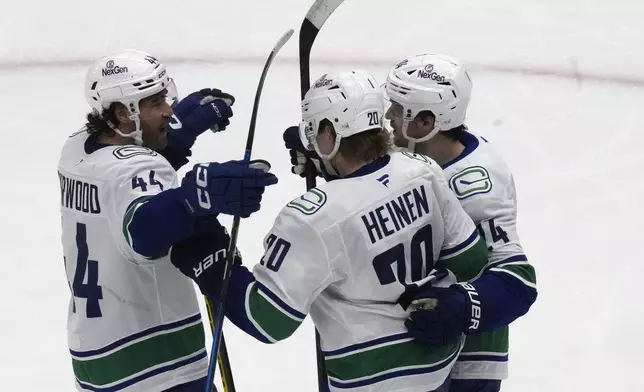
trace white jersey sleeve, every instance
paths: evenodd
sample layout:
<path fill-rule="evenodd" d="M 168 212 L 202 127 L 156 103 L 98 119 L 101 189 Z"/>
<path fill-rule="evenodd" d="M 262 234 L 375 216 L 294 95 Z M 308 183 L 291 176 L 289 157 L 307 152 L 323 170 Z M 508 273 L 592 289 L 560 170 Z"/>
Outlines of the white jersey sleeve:
<path fill-rule="evenodd" d="M 255 325 L 271 341 L 280 340 L 290 335 L 306 317 L 314 300 L 328 285 L 337 280 L 332 263 L 335 258 L 325 246 L 321 237 L 311 225 L 306 221 L 305 216 L 286 206 L 277 217 L 273 227 L 264 240 L 265 253 L 253 271 L 256 283 L 251 293 L 250 319 L 256 320 Z M 293 322 L 283 322 L 285 317 L 290 318 Z M 275 315 L 276 310 L 282 314 Z"/>
<path fill-rule="evenodd" d="M 112 153 L 116 159 L 123 162 L 112 169 L 113 175 L 109 182 L 109 187 L 113 201 L 109 206 L 108 217 L 113 236 L 117 241 L 120 252 L 129 260 L 135 263 L 147 263 L 151 260 L 133 251 L 132 239 L 128 228 L 136 210 L 149 200 L 153 196 L 165 190 L 177 187 L 178 183 L 177 174 L 167 160 L 156 152 L 144 147 L 134 146 L 125 146 L 115 149 Z"/>

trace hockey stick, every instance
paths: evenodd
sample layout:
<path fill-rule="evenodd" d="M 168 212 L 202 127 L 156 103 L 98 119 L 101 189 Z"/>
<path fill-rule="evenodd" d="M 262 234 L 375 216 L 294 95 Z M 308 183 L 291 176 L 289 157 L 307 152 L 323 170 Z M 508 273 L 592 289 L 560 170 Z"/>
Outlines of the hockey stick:
<path fill-rule="evenodd" d="M 305 18 L 301 26 L 299 38 L 299 55 L 301 98 L 302 100 L 310 87 L 310 56 L 313 44 L 320 30 L 326 21 L 335 10 L 344 0 L 316 0 L 307 13 Z M 324 359 L 320 344 L 320 336 L 317 328 L 315 333 L 318 380 L 318 386 L 319 392 L 328 392 L 327 377 Z M 308 159 L 306 166 L 306 187 L 308 191 L 316 186 L 316 177 L 317 173 L 314 164 Z"/>
<path fill-rule="evenodd" d="M 236 250 L 236 246 L 240 222 L 240 216 L 234 216 L 232 228 L 230 235 L 230 241 L 226 256 L 226 262 L 223 275 L 221 291 L 217 310 L 215 314 L 215 319 L 213 339 L 209 364 L 206 392 L 212 392 L 214 373 L 216 366 L 215 356 L 218 352 L 222 334 L 226 300 L 233 261 Z M 265 79 L 269 68 L 273 60 L 279 51 L 283 46 L 291 37 L 294 31 L 290 28 L 277 42 L 270 53 L 264 66 L 256 92 L 249 130 L 244 155 L 244 161 L 248 164 L 252 152 L 259 102 Z"/>
<path fill-rule="evenodd" d="M 236 392 L 230 362 L 224 337 L 222 332 L 220 347 L 217 355 L 223 386 L 223 392 Z M 214 322 L 212 302 L 204 295 L 211 333 L 214 333 Z"/>

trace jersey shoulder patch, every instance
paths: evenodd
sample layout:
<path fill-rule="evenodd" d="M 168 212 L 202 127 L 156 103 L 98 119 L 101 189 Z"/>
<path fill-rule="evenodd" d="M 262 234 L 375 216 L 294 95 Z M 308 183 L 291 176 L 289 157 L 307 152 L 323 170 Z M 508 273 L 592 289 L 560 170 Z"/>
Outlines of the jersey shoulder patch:
<path fill-rule="evenodd" d="M 318 211 L 325 205 L 327 200 L 327 196 L 325 192 L 318 188 L 312 188 L 306 193 L 291 201 L 287 205 L 286 207 L 294 209 L 306 215 L 313 215 Z"/>
<path fill-rule="evenodd" d="M 462 200 L 475 195 L 487 193 L 491 191 L 493 186 L 490 175 L 487 169 L 482 166 L 469 166 L 455 174 L 449 179 L 449 186 L 455 194 L 458 199 Z"/>
<path fill-rule="evenodd" d="M 113 154 L 117 159 L 122 160 L 130 159 L 130 158 L 138 156 L 156 156 L 159 154 L 153 150 L 146 147 L 133 145 L 127 145 L 125 146 L 119 147 L 113 150 Z"/>

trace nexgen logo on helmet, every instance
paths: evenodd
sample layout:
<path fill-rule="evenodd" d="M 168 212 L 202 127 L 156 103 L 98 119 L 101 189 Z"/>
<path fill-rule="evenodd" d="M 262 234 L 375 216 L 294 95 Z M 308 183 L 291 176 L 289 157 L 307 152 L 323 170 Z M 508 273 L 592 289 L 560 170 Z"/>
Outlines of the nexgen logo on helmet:
<path fill-rule="evenodd" d="M 123 67 L 116 65 L 115 64 L 114 60 L 108 60 L 105 66 L 106 67 L 102 69 L 102 75 L 104 76 L 108 76 L 117 74 L 126 73 L 128 72 L 128 67 L 125 66 Z"/>
<path fill-rule="evenodd" d="M 318 88 L 328 86 L 332 84 L 334 82 L 331 80 L 326 78 L 326 73 L 325 75 L 318 79 L 314 84 L 314 88 Z"/>
<path fill-rule="evenodd" d="M 445 82 L 445 77 L 433 71 L 435 67 L 431 64 L 427 64 L 423 69 L 418 70 L 418 75 L 417 73 L 418 78 L 429 79 L 434 80 L 438 82 Z"/>

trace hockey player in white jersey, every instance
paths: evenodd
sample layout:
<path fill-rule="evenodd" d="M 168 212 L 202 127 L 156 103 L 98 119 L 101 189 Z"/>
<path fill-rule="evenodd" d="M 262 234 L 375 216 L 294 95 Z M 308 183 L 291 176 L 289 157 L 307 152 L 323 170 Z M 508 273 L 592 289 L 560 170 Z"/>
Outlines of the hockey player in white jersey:
<path fill-rule="evenodd" d="M 228 247 L 228 237 L 215 218 L 219 213 L 247 216 L 258 210 L 264 187 L 278 181 L 274 176 L 236 162 L 201 164 L 198 177 L 188 176 L 179 187 L 175 169 L 186 163 L 196 137 L 207 129 L 222 130 L 228 125 L 234 97 L 215 89 L 205 89 L 191 94 L 178 103 L 173 99 L 174 83 L 163 64 L 147 53 L 129 50 L 102 58 L 92 65 L 86 77 L 85 94 L 92 111 L 85 128 L 71 136 L 64 145 L 58 167 L 61 191 L 62 239 L 65 267 L 71 293 L 67 329 L 76 389 L 83 391 L 156 391 L 195 392 L 204 390 L 207 363 L 203 327 L 192 282 L 173 267 L 167 254 L 171 246 L 200 232 L 205 225 L 211 233 L 214 224 L 218 229 L 211 241 L 222 249 Z"/>
<path fill-rule="evenodd" d="M 374 78 L 364 72 L 343 72 L 323 76 L 314 82 L 302 103 L 303 124 L 285 131 L 288 137 L 297 136 L 300 148 L 323 157 L 321 165 L 339 174 L 340 179 L 323 184 L 294 199 L 282 209 L 264 240 L 265 254 L 251 272 L 239 264 L 232 271 L 226 309 L 226 316 L 240 328 L 263 342 L 272 343 L 289 337 L 309 313 L 319 332 L 331 391 L 373 392 L 380 391 L 423 392 L 441 390 L 464 341 L 464 335 L 429 349 L 411 339 L 404 324 L 410 313 L 398 304 L 399 298 L 419 284 L 434 279 L 433 268 L 448 269 L 455 280 L 466 281 L 478 275 L 487 262 L 487 251 L 474 225 L 449 189 L 438 165 L 425 156 L 407 153 L 390 153 L 390 136 L 382 127 L 383 103 Z M 224 262 L 216 262 L 202 271 L 202 261 L 218 257 L 207 238 L 187 240 L 172 249 L 170 258 L 182 271 L 196 281 L 204 293 L 211 296 L 218 296 Z M 476 324 L 478 314 L 474 311 L 471 318 Z"/>
<path fill-rule="evenodd" d="M 468 334 L 465 346 L 452 371 L 450 392 L 499 392 L 502 379 L 507 378 L 508 348 L 508 326 L 512 321 L 526 313 L 537 297 L 535 272 L 525 255 L 519 241 L 516 218 L 517 212 L 515 186 L 511 172 L 500 156 L 484 138 L 470 133 L 464 122 L 473 84 L 466 70 L 457 59 L 438 54 L 426 54 L 407 58 L 391 69 L 386 82 L 386 94 L 391 103 L 386 115 L 393 129 L 393 139 L 396 146 L 429 156 L 442 166 L 450 187 L 465 210 L 473 219 L 489 250 L 489 263 L 484 274 L 469 284 L 470 293 L 476 292 L 481 303 L 481 320 L 476 334 Z M 407 323 L 410 333 L 430 347 L 446 339 L 451 339 L 467 328 L 468 298 L 460 287 L 431 288 L 417 297 L 420 302 L 430 299 L 438 304 L 433 310 L 418 310 Z"/>

